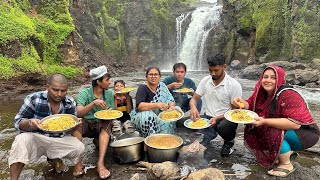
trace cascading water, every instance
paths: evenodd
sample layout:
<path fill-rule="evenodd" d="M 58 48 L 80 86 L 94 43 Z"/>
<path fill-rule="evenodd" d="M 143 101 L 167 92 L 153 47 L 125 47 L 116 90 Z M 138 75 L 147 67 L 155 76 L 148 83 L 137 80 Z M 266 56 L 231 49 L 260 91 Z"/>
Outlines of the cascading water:
<path fill-rule="evenodd" d="M 176 30 L 177 36 L 176 40 L 177 52 L 177 57 L 179 57 L 180 50 L 180 46 L 182 38 L 182 25 L 186 18 L 187 19 L 191 13 L 190 12 L 188 13 L 185 15 L 186 14 L 182 14 L 176 18 Z"/>
<path fill-rule="evenodd" d="M 211 4 L 205 4 L 202 6 L 196 8 L 192 13 L 191 18 L 191 22 L 187 30 L 184 38 L 182 44 L 178 43 L 178 38 L 181 43 L 181 25 L 182 21 L 176 24 L 179 25 L 179 29 L 177 26 L 177 31 L 180 30 L 180 32 L 177 32 L 177 61 L 185 63 L 190 70 L 197 70 L 202 67 L 203 55 L 207 37 L 209 33 L 216 25 L 220 18 L 220 14 L 222 6 L 217 4 L 217 0 L 202 0 Z M 177 21 L 183 18 L 176 18 Z"/>

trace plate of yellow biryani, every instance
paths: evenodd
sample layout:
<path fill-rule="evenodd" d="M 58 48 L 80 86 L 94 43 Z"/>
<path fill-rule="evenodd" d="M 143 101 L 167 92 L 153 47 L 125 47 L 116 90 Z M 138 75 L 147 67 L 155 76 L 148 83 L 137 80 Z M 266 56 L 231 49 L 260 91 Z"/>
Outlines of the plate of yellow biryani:
<path fill-rule="evenodd" d="M 40 125 L 41 123 L 41 130 L 42 130 L 48 133 L 59 133 L 66 132 L 70 130 L 80 123 L 76 116 L 69 114 L 57 114 L 49 116 L 48 116 L 42 119 Z"/>
<path fill-rule="evenodd" d="M 234 109 L 229 111 L 224 114 L 224 117 L 228 120 L 235 123 L 245 124 L 249 124 L 255 122 L 254 118 L 259 116 L 254 112 L 249 110 L 243 109 Z"/>
<path fill-rule="evenodd" d="M 172 92 L 183 93 L 187 93 L 194 92 L 189 88 L 182 88 L 180 89 L 175 90 Z"/>
<path fill-rule="evenodd" d="M 184 116 L 184 113 L 182 111 L 178 110 L 166 110 L 168 111 L 164 111 L 159 114 L 158 117 L 160 120 L 168 122 L 176 121 L 180 119 Z"/>
<path fill-rule="evenodd" d="M 184 126 L 191 129 L 202 129 L 206 128 L 210 126 L 210 121 L 208 119 L 204 118 L 200 118 L 195 121 L 195 122 L 190 119 L 189 119 L 184 122 Z"/>
<path fill-rule="evenodd" d="M 127 93 L 138 89 L 135 87 L 126 87 L 124 88 L 123 89 L 119 91 L 115 91 L 116 94 Z"/>
<path fill-rule="evenodd" d="M 115 110 L 103 110 L 96 112 L 94 115 L 95 118 L 105 120 L 110 120 L 119 118 L 123 116 L 123 113 L 121 111 Z"/>

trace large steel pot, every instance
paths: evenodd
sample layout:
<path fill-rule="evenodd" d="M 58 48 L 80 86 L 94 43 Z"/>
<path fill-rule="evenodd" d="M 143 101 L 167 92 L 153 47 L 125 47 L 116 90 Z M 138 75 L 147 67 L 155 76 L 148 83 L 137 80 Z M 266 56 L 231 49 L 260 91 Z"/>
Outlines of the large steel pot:
<path fill-rule="evenodd" d="M 116 162 L 123 163 L 129 163 L 137 161 L 142 157 L 143 153 L 143 149 L 144 143 L 143 144 L 144 138 L 142 137 L 131 137 L 133 138 L 128 138 L 119 140 L 111 143 L 110 146 L 112 147 L 113 151 L 113 155 L 115 159 Z"/>
<path fill-rule="evenodd" d="M 151 162 L 160 163 L 166 161 L 176 161 L 178 156 L 178 151 L 181 146 L 183 143 L 183 139 L 180 137 L 176 135 L 168 134 L 153 134 L 147 137 L 146 137 L 144 141 L 147 147 L 147 157 L 149 162 Z M 165 136 L 170 136 L 178 140 L 180 142 L 175 147 L 167 148 L 161 148 L 152 146 L 148 141 L 152 138 L 156 137 L 157 138 L 161 138 Z"/>
<path fill-rule="evenodd" d="M 126 132 L 122 134 L 118 137 L 117 138 L 118 140 L 130 138 L 135 137 L 141 137 L 141 134 L 137 131 L 132 132 L 134 133 L 128 133 Z"/>

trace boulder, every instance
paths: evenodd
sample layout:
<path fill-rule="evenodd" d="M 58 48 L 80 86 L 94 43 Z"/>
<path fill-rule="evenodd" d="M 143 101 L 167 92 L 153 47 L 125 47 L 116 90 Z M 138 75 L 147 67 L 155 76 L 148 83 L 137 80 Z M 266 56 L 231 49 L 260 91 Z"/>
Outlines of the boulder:
<path fill-rule="evenodd" d="M 240 74 L 240 78 L 248 79 L 252 79 L 256 80 L 259 79 L 260 76 L 262 71 L 263 71 L 266 66 L 267 65 L 262 64 L 260 65 L 253 65 L 249 66 L 242 70 L 241 70 Z"/>
<path fill-rule="evenodd" d="M 207 169 L 202 169 L 194 172 L 190 174 L 189 175 L 187 178 L 189 180 L 204 180 L 202 179 L 209 180 L 224 180 L 225 178 L 223 172 L 215 168 L 205 168 Z"/>
<path fill-rule="evenodd" d="M 230 65 L 233 69 L 241 69 L 242 67 L 241 62 L 238 60 L 233 60 Z"/>
<path fill-rule="evenodd" d="M 150 163 L 142 161 L 141 161 L 136 165 L 146 167 L 147 169 L 147 179 L 150 180 L 167 180 L 167 179 L 179 176 L 179 173 L 180 169 L 177 164 L 169 161 L 167 161 L 160 163 Z"/>
<path fill-rule="evenodd" d="M 313 59 L 311 63 L 311 66 L 316 69 L 320 70 L 320 59 Z"/>
<path fill-rule="evenodd" d="M 308 68 L 308 65 L 303 63 L 292 62 L 284 61 L 272 61 L 274 62 L 270 62 L 265 64 L 266 66 L 273 65 L 279 66 L 283 68 L 285 71 L 299 69 L 304 69 Z"/>

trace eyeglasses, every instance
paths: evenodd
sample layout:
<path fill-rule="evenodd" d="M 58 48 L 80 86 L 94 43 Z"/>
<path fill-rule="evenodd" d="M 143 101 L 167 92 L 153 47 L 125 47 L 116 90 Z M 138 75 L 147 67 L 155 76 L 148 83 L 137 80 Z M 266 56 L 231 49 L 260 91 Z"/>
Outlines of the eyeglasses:
<path fill-rule="evenodd" d="M 148 77 L 158 77 L 160 75 L 158 74 L 147 74 Z"/>

